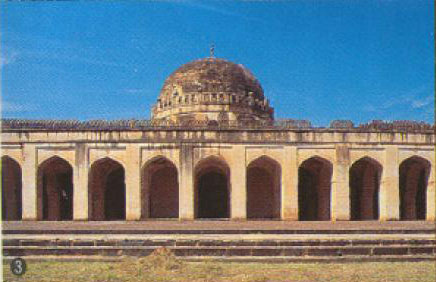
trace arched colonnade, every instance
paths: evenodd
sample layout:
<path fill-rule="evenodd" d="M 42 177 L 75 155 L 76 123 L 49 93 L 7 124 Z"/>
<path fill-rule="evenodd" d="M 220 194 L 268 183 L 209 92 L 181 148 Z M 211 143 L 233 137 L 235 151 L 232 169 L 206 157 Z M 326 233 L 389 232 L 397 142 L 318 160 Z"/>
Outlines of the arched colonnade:
<path fill-rule="evenodd" d="M 140 169 L 141 219 L 180 218 L 180 169 L 173 161 L 163 156 L 155 156 L 144 164 Z M 232 171 L 228 163 L 219 156 L 208 156 L 196 163 L 192 170 L 193 180 L 194 219 L 230 218 L 232 211 Z M 115 159 L 103 157 L 90 164 L 88 171 L 88 220 L 126 220 L 126 176 L 125 165 Z M 74 173 L 73 164 L 55 154 L 38 165 L 36 178 L 37 208 L 37 219 L 59 221 L 74 219 Z M 272 157 L 263 155 L 247 163 L 245 168 L 246 186 L 246 219 L 280 219 L 282 202 L 287 200 L 283 198 L 282 187 L 282 175 L 287 169 Z M 332 219 L 332 193 L 334 166 L 331 161 L 319 156 L 313 156 L 302 161 L 298 166 L 298 221 L 327 221 Z M 350 220 L 380 220 L 380 204 L 383 167 L 378 161 L 365 155 L 351 164 L 348 169 L 349 205 Z M 427 189 L 431 166 L 431 162 L 422 157 L 415 155 L 402 160 L 398 168 L 399 220 L 426 220 L 428 200 Z M 2 220 L 22 220 L 22 199 L 27 196 L 23 193 L 22 168 L 18 161 L 7 155 L 2 157 Z"/>

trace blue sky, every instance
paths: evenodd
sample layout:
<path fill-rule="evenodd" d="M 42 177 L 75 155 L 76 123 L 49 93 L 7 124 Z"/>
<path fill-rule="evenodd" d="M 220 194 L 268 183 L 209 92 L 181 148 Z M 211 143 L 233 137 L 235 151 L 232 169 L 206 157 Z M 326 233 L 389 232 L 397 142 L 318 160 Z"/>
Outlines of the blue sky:
<path fill-rule="evenodd" d="M 247 66 L 259 80 L 275 111 L 275 118 L 309 119 L 315 126 L 327 126 L 334 119 L 350 119 L 357 125 L 374 119 L 387 120 L 416 120 L 434 123 L 434 3 L 429 0 L 327 1 L 289 1 L 270 2 L 195 1 L 163 2 L 128 1 L 122 2 L 76 2 L 0 3 L 2 117 L 11 118 L 52 119 L 147 119 L 166 77 L 184 63 L 208 56 L 211 42 L 216 43 L 215 56 Z"/>

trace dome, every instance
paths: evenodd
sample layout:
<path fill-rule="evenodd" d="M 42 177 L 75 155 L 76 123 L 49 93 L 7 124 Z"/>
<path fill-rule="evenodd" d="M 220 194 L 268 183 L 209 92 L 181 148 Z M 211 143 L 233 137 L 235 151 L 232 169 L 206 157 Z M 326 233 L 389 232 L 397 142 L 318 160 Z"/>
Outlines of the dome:
<path fill-rule="evenodd" d="M 182 66 L 175 71 L 166 79 L 156 103 L 152 110 L 152 119 L 159 120 L 183 121 L 190 120 L 214 120 L 218 121 L 227 120 L 273 120 L 273 111 L 264 95 L 263 90 L 259 82 L 249 70 L 242 65 L 233 63 L 223 59 L 211 57 L 190 62 Z"/>

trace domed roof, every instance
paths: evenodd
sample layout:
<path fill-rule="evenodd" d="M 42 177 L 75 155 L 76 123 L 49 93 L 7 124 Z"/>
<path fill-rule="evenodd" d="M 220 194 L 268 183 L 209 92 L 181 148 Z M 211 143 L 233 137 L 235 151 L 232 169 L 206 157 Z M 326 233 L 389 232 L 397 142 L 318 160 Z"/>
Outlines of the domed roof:
<path fill-rule="evenodd" d="M 251 72 L 241 64 L 236 64 L 226 60 L 212 57 L 193 61 L 181 66 L 170 75 L 166 80 L 162 88 L 156 105 L 153 109 L 153 119 L 178 119 L 182 118 L 195 119 L 208 119 L 217 120 L 219 114 L 221 118 L 231 113 L 228 119 L 272 119 L 272 114 L 273 110 L 268 106 L 268 102 L 264 96 L 263 90 L 259 82 Z M 206 109 L 204 105 L 209 105 Z M 199 104 L 204 107 L 198 107 Z"/>
<path fill-rule="evenodd" d="M 242 94 L 253 92 L 256 98 L 260 99 L 264 99 L 263 90 L 259 82 L 249 70 L 242 65 L 233 63 L 224 59 L 212 58 L 205 58 L 190 62 L 180 67 L 169 76 L 166 80 L 160 94 L 161 96 L 171 95 L 175 85 L 179 85 L 183 87 L 184 92 L 212 92 L 217 91 L 230 92 Z"/>

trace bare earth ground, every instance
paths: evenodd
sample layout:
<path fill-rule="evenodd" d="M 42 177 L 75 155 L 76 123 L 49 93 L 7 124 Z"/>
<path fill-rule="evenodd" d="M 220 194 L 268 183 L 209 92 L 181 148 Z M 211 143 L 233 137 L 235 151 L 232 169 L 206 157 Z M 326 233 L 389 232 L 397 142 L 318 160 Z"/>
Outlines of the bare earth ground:
<path fill-rule="evenodd" d="M 15 276 L 10 272 L 8 263 L 3 265 L 4 281 L 148 281 L 188 281 L 192 282 L 199 281 L 337 281 L 352 282 L 363 281 L 367 282 L 376 281 L 436 281 L 436 266 L 434 262 L 364 263 L 299 264 L 232 263 L 216 262 L 183 262 L 171 257 L 152 255 L 148 257 L 139 259 L 127 258 L 122 262 L 28 262 L 28 268 L 26 273 L 20 277 Z"/>

